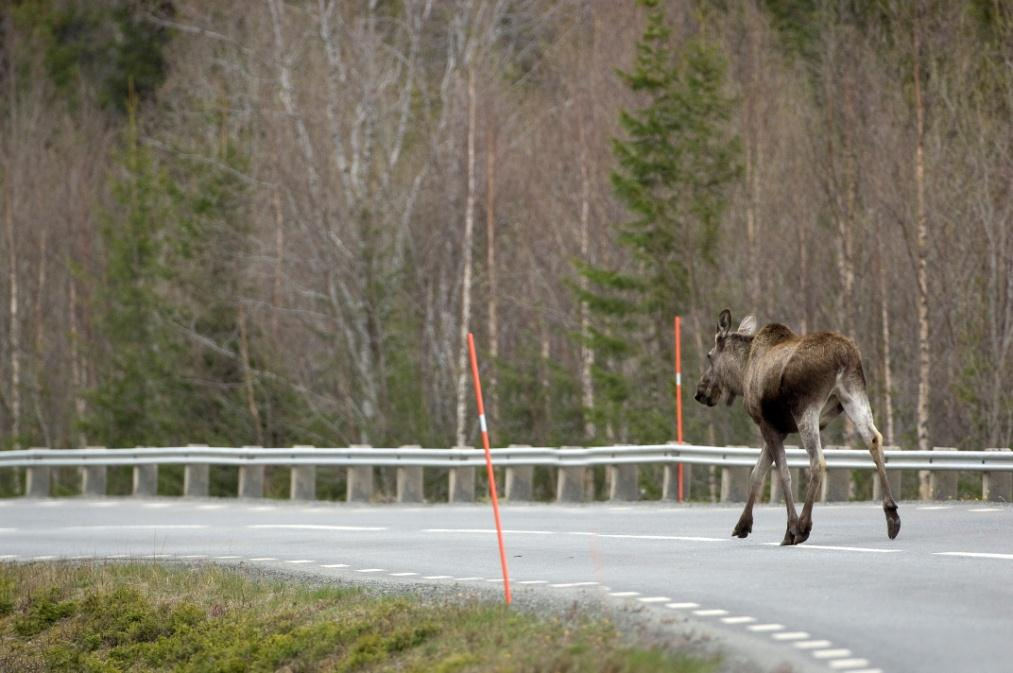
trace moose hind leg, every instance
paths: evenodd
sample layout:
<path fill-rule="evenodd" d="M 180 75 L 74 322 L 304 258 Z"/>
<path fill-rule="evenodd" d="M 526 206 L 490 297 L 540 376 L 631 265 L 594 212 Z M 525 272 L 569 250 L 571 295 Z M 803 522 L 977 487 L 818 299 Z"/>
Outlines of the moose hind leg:
<path fill-rule="evenodd" d="M 852 422 L 865 443 L 875 463 L 882 494 L 882 504 L 886 520 L 888 537 L 894 540 L 899 533 L 901 525 L 897 504 L 892 494 L 885 467 L 883 455 L 883 443 L 882 436 L 875 427 L 870 407 L 866 393 L 862 390 L 841 397 L 845 412 Z"/>
<path fill-rule="evenodd" d="M 750 490 L 745 507 L 732 533 L 732 537 L 745 538 L 751 533 L 753 520 L 752 510 L 772 461 L 769 445 L 765 445 L 751 473 Z"/>
<path fill-rule="evenodd" d="M 803 413 L 797 424 L 801 441 L 810 459 L 810 474 L 804 503 L 799 521 L 799 535 L 795 542 L 797 544 L 808 539 L 812 528 L 812 514 L 814 503 L 826 474 L 826 464 L 822 449 L 819 429 L 820 415 L 820 408 L 816 407 Z"/>

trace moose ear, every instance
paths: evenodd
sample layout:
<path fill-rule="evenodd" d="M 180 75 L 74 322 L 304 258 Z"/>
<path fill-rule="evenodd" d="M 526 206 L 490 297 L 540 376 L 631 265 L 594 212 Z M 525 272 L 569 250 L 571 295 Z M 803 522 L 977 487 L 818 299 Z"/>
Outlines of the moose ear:
<path fill-rule="evenodd" d="M 718 327 L 718 334 L 721 336 L 725 336 L 729 332 L 731 325 L 731 314 L 729 309 L 725 309 L 719 314 Z"/>
<path fill-rule="evenodd" d="M 747 336 L 752 336 L 756 330 L 756 319 L 754 315 L 750 314 L 743 318 L 737 330 L 737 333 Z"/>

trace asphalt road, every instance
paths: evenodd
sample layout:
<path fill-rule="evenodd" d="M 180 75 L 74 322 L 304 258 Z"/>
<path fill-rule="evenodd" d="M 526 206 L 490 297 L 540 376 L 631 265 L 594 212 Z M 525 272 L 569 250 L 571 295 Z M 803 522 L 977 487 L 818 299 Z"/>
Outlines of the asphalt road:
<path fill-rule="evenodd" d="M 717 633 L 739 650 L 754 651 L 758 660 L 771 661 L 771 653 L 801 670 L 900 673 L 1010 673 L 1013 669 L 1013 506 L 976 503 L 936 505 L 901 503 L 903 527 L 897 540 L 889 541 L 880 507 L 873 504 L 817 505 L 812 537 L 800 547 L 780 547 L 785 522 L 783 507 L 757 507 L 753 535 L 744 541 L 728 537 L 738 517 L 738 507 L 656 505 L 515 505 L 502 508 L 510 575 L 517 599 L 548 594 L 619 604 Z M 0 501 L 0 561 L 17 562 L 63 558 L 163 558 L 251 564 L 353 580 L 499 587 L 500 567 L 489 506 L 368 506 L 267 501 L 104 498 Z"/>

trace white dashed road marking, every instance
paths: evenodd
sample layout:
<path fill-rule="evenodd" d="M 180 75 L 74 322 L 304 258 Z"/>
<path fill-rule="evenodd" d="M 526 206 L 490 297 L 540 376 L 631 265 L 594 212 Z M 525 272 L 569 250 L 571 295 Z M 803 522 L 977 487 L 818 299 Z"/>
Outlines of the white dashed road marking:
<path fill-rule="evenodd" d="M 726 617 L 721 620 L 723 623 L 735 625 L 740 624 L 745 624 L 755 622 L 756 620 L 755 618 L 747 616 L 736 616 L 734 617 Z"/>
<path fill-rule="evenodd" d="M 348 564 L 336 563 L 332 564 L 328 564 L 320 566 L 322 567 L 327 568 L 348 568 L 349 566 Z"/>
<path fill-rule="evenodd" d="M 389 573 L 390 576 L 395 577 L 403 577 L 416 576 L 419 574 L 415 572 L 398 572 L 394 573 Z"/>
<path fill-rule="evenodd" d="M 675 602 L 666 604 L 666 607 L 672 609 L 689 609 L 696 608 L 700 607 L 699 604 L 691 602 Z"/>
<path fill-rule="evenodd" d="M 449 575 L 432 575 L 430 576 L 426 576 L 422 579 L 430 580 L 434 580 L 453 579 L 453 577 Z"/>
<path fill-rule="evenodd" d="M 621 591 L 619 592 L 611 592 L 609 595 L 613 597 L 622 598 L 639 596 L 640 594 L 639 592 L 629 591 Z"/>
<path fill-rule="evenodd" d="M 366 574 L 373 573 L 387 572 L 386 569 L 374 568 L 367 568 L 365 569 L 356 569 L 355 572 L 362 573 Z"/>
<path fill-rule="evenodd" d="M 284 562 L 295 565 L 302 564 L 310 564 L 315 562 L 313 560 L 305 559 L 298 559 L 294 560 L 289 560 Z"/>
<path fill-rule="evenodd" d="M 802 549 L 851 552 L 874 553 L 899 553 L 903 551 L 899 549 L 873 548 L 861 547 L 838 546 L 806 544 L 796 545 L 792 549 Z M 773 542 L 761 543 L 767 546 L 782 546 L 781 543 Z"/>
<path fill-rule="evenodd" d="M 668 597 L 654 596 L 656 597 L 643 597 L 636 599 L 640 602 L 645 603 L 658 603 L 669 602 L 672 600 Z"/>
<path fill-rule="evenodd" d="M 771 632 L 780 631 L 785 628 L 783 625 L 770 623 L 771 624 L 764 624 L 752 625 L 747 627 L 750 631 L 759 632 Z"/>
<path fill-rule="evenodd" d="M 842 649 L 829 649 L 819 650 L 812 653 L 815 658 L 824 659 L 832 659 L 846 657 L 851 657 L 851 650 L 840 648 Z"/>
<path fill-rule="evenodd" d="M 838 670 L 842 670 L 859 668 L 868 665 L 869 662 L 865 659 L 857 658 L 849 658 L 847 659 L 839 659 L 829 662 L 830 669 Z M 868 670 L 867 673 L 871 673 Z"/>
<path fill-rule="evenodd" d="M 777 640 L 805 640 L 811 636 L 806 632 L 786 632 L 782 633 L 778 632 L 779 633 L 773 633 L 771 637 Z"/>
<path fill-rule="evenodd" d="M 263 562 L 274 561 L 278 560 L 274 557 L 258 557 L 249 559 L 252 562 Z"/>
<path fill-rule="evenodd" d="M 728 614 L 728 610 L 718 609 L 703 609 L 699 610 L 694 610 L 693 613 L 698 616 L 722 616 Z"/>
<path fill-rule="evenodd" d="M 528 580 L 516 582 L 516 584 L 525 585 L 533 585 L 548 584 L 548 581 L 544 580 Z"/>
<path fill-rule="evenodd" d="M 335 525 L 296 524 L 252 524 L 245 527 L 251 529 L 281 529 L 304 530 L 335 531 L 387 531 L 386 527 L 347 526 Z"/>
<path fill-rule="evenodd" d="M 982 508 L 974 508 L 968 511 L 978 513 L 991 512 L 996 512 L 1003 510 L 1000 508 L 993 508 L 986 507 Z"/>
<path fill-rule="evenodd" d="M 794 647 L 801 649 L 817 649 L 828 648 L 833 644 L 829 641 L 823 640 L 811 640 L 807 641 L 801 641 L 794 643 Z"/>

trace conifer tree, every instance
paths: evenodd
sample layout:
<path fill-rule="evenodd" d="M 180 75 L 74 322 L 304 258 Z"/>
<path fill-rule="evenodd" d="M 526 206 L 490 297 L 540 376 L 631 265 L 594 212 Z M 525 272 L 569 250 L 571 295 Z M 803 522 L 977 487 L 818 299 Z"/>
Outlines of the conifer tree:
<path fill-rule="evenodd" d="M 643 106 L 620 112 L 623 137 L 613 140 L 613 152 L 618 165 L 611 176 L 614 190 L 632 218 L 616 227 L 617 240 L 630 252 L 631 262 L 625 271 L 579 265 L 592 288 L 580 297 L 588 302 L 595 317 L 590 338 L 597 355 L 595 377 L 601 400 L 593 411 L 598 426 L 612 429 L 612 439 L 623 441 L 661 441 L 671 436 L 669 370 L 672 316 L 693 306 L 697 270 L 713 264 L 720 226 L 729 201 L 729 190 L 739 175 L 739 142 L 730 127 L 735 102 L 726 89 L 726 62 L 719 44 L 709 39 L 702 30 L 676 46 L 664 12 L 656 0 L 640 0 L 648 13 L 645 31 L 637 45 L 633 69 L 620 73 L 628 86 L 642 98 Z"/>

